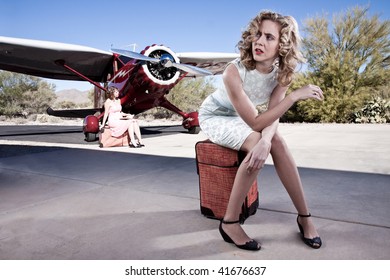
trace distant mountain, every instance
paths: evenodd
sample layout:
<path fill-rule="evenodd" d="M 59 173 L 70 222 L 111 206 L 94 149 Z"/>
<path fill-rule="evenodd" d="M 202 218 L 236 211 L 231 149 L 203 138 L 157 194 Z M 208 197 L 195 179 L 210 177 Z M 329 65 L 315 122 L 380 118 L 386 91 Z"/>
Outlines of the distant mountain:
<path fill-rule="evenodd" d="M 55 102 L 59 103 L 63 101 L 70 101 L 75 103 L 76 104 L 80 104 L 88 102 L 90 102 L 88 96 L 88 90 L 86 91 L 82 91 L 75 89 L 67 89 L 69 90 L 65 90 L 57 91 L 56 93 L 57 97 L 57 101 Z"/>

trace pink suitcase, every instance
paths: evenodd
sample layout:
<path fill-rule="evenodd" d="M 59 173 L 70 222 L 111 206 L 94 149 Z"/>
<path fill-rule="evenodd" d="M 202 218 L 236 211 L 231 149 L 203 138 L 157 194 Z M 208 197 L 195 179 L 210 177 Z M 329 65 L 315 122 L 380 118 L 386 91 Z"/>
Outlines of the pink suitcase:
<path fill-rule="evenodd" d="M 128 132 L 126 132 L 122 135 L 119 137 L 115 137 L 111 136 L 111 131 L 108 127 L 104 127 L 99 133 L 99 144 L 101 148 L 106 147 L 112 147 L 129 146 L 129 141 Z"/>

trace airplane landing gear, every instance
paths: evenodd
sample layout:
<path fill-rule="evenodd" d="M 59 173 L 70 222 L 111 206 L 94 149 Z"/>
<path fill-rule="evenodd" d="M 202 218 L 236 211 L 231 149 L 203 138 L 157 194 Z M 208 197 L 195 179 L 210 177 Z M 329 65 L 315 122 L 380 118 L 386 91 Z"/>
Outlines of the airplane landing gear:
<path fill-rule="evenodd" d="M 198 134 L 200 131 L 198 116 L 198 112 L 190 112 L 192 113 L 188 113 L 186 118 L 184 119 L 182 124 L 184 128 L 188 130 L 190 134 Z"/>
<path fill-rule="evenodd" d="M 85 141 L 90 142 L 96 141 L 97 139 L 97 134 L 95 133 L 84 133 L 85 135 Z"/>
<path fill-rule="evenodd" d="M 193 127 L 192 127 L 189 129 L 188 130 L 190 134 L 199 134 L 199 133 L 201 130 L 199 126 L 195 126 Z"/>
<path fill-rule="evenodd" d="M 92 115 L 88 115 L 90 116 L 85 117 L 83 124 L 83 131 L 85 135 L 85 139 L 87 142 L 91 142 L 96 140 L 97 138 L 97 134 L 99 131 L 99 121 L 97 117 Z"/>

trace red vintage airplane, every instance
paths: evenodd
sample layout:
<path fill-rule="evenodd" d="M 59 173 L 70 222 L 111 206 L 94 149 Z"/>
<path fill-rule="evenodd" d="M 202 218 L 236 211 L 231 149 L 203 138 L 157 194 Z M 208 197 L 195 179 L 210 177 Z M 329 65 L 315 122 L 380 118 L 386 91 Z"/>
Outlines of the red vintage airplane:
<path fill-rule="evenodd" d="M 104 112 L 103 103 L 104 93 L 109 85 L 119 88 L 122 107 L 124 113 L 138 114 L 154 107 L 160 106 L 168 109 L 182 116 L 183 120 L 182 126 L 194 134 L 199 132 L 198 113 L 194 112 L 187 113 L 182 111 L 167 100 L 165 96 L 183 77 L 193 77 L 220 74 L 227 63 L 239 56 L 234 53 L 210 53 L 204 52 L 182 53 L 175 53 L 167 47 L 162 45 L 155 45 L 149 46 L 139 53 L 126 50 L 113 49 L 109 52 L 83 46 L 53 42 L 5 37 L 0 37 L 0 69 L 47 78 L 55 79 L 88 81 L 95 86 L 95 96 L 94 109 L 54 110 L 48 107 L 47 114 L 62 117 L 84 118 L 83 129 L 87 141 L 95 141 L 99 128 L 99 122 L 102 118 Z"/>

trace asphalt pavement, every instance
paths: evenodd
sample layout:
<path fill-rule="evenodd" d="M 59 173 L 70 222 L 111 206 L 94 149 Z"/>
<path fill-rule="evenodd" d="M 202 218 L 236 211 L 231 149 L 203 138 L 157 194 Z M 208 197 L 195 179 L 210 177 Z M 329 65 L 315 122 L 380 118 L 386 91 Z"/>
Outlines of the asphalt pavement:
<path fill-rule="evenodd" d="M 323 246 L 318 250 L 310 249 L 301 241 L 296 222 L 296 211 L 278 178 L 270 158 L 258 177 L 260 200 L 258 212 L 246 221 L 244 227 L 248 234 L 262 243 L 262 249 L 257 252 L 243 251 L 223 241 L 218 231 L 218 221 L 204 217 L 200 212 L 199 191 L 195 160 L 195 142 L 206 139 L 203 134 L 191 135 L 176 127 L 171 128 L 171 132 L 164 132 L 167 128 L 157 128 L 158 133 L 145 134 L 145 148 L 133 149 L 127 147 L 99 148 L 97 143 L 86 143 L 71 137 L 83 137 L 75 131 L 65 133 L 27 133 L 23 135 L 0 132 L 0 259 L 5 260 L 216 260 L 390 260 L 390 125 L 310 124 L 280 124 L 280 130 L 286 140 L 297 163 L 314 222 L 323 241 Z"/>

